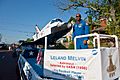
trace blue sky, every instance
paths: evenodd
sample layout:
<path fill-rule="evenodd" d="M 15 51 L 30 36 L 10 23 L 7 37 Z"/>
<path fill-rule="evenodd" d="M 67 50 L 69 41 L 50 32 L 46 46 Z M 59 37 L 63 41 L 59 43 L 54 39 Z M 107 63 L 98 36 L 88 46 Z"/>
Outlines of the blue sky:
<path fill-rule="evenodd" d="M 5 43 L 10 43 L 17 42 L 19 40 L 24 40 L 28 38 L 32 38 L 33 33 L 31 32 L 35 32 L 35 25 L 38 24 L 39 28 L 41 28 L 45 26 L 51 19 L 55 18 L 59 18 L 66 22 L 67 22 L 70 17 L 71 16 L 75 16 L 76 13 L 79 13 L 75 11 L 69 11 L 63 12 L 57 8 L 54 4 L 55 0 L 0 0 L 0 32 L 2 35 L 2 41 L 7 42 Z M 87 16 L 84 13 L 85 10 L 83 9 L 82 8 L 79 12 L 80 13 L 82 14 L 82 18 L 84 18 Z"/>

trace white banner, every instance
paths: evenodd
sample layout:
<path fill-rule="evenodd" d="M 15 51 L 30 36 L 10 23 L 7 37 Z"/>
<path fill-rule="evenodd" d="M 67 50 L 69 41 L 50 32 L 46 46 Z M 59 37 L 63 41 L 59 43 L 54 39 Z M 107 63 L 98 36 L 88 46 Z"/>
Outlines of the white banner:
<path fill-rule="evenodd" d="M 101 58 L 102 62 L 102 73 L 103 79 L 101 80 L 113 80 L 119 77 L 120 75 L 120 70 L 119 57 L 118 49 L 116 48 L 105 48 L 101 49 L 101 51 L 102 55 L 101 53 L 102 59 Z"/>
<path fill-rule="evenodd" d="M 60 79 L 67 80 L 75 79 L 84 80 L 102 80 L 101 67 L 101 61 L 100 52 L 96 49 L 88 49 L 84 50 L 46 50 L 44 56 L 44 76 L 49 77 Z"/>

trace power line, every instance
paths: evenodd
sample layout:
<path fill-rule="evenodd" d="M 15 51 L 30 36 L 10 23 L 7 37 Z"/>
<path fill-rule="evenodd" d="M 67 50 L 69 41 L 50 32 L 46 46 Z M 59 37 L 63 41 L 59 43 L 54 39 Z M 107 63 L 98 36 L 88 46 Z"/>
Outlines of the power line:
<path fill-rule="evenodd" d="M 36 32 L 32 32 L 24 31 L 17 30 L 9 29 L 5 29 L 1 28 L 0 30 L 3 30 L 13 32 L 25 33 L 35 34 L 34 33 Z"/>
<path fill-rule="evenodd" d="M 0 21 L 0 23 L 4 24 L 2 23 L 4 23 L 8 25 L 12 25 L 23 26 L 35 26 L 32 24 L 25 24 L 21 23 L 19 24 L 12 22 L 4 22 Z"/>

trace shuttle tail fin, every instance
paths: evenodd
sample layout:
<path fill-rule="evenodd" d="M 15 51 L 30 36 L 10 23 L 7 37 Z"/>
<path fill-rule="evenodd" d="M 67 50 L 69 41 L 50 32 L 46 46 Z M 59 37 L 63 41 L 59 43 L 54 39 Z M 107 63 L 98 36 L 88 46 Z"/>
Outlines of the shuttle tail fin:
<path fill-rule="evenodd" d="M 37 24 L 35 27 L 37 33 L 40 33 L 40 30 Z"/>

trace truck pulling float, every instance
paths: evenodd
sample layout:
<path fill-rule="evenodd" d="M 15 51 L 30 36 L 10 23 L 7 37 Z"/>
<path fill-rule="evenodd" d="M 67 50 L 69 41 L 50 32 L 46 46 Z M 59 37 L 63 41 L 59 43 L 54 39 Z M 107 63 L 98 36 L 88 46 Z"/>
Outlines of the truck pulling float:
<path fill-rule="evenodd" d="M 118 47 L 118 40 L 117 36 L 113 35 L 95 34 L 87 34 L 89 35 L 76 36 L 74 40 L 74 48 L 73 50 L 61 49 L 52 49 L 48 47 L 49 45 L 49 39 L 46 35 L 44 38 L 44 49 L 39 49 L 39 53 L 35 51 L 37 51 L 38 50 L 29 49 L 22 51 L 24 52 L 20 54 L 18 61 L 19 70 L 20 70 L 21 79 L 26 80 L 115 80 L 115 79 L 120 77 L 120 64 L 119 60 L 120 60 L 119 56 Z M 84 37 L 92 37 L 93 48 L 91 49 L 76 49 L 76 39 L 78 38 L 82 38 Z M 111 37 L 114 38 L 115 42 L 114 46 L 110 47 L 101 47 L 100 43 L 100 39 L 106 39 Z M 39 60 L 37 59 L 39 56 Z M 39 62 L 42 61 L 42 63 Z M 26 51 L 28 52 L 25 52 Z"/>

